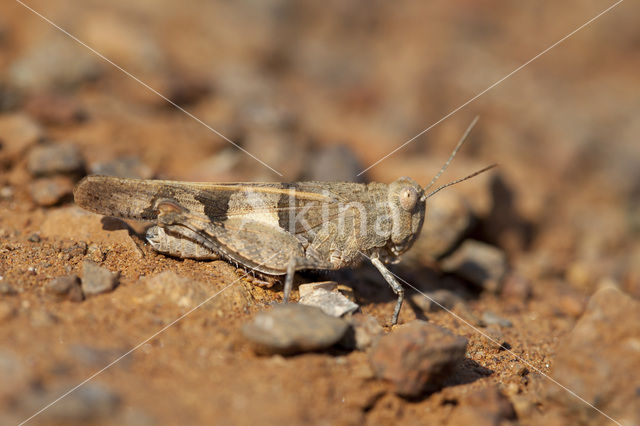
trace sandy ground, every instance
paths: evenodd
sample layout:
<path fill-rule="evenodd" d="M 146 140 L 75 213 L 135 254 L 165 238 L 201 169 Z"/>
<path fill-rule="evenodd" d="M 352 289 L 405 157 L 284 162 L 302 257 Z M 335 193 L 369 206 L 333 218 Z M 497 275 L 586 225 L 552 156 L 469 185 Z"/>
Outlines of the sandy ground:
<path fill-rule="evenodd" d="M 35 424 L 470 424 L 607 424 L 612 421 L 547 379 L 547 374 L 619 422 L 638 425 L 638 330 L 634 326 L 640 294 L 640 119 L 640 34 L 637 28 L 638 5 L 623 3 L 367 172 L 366 180 L 390 182 L 405 174 L 426 185 L 474 116 L 481 117 L 468 142 L 441 180 L 445 182 L 495 162 L 499 169 L 448 190 L 469 206 L 451 217 L 470 221 L 458 239 L 476 239 L 499 249 L 509 262 L 498 285 L 484 288 L 445 271 L 441 261 L 430 256 L 427 234 L 393 271 L 421 290 L 445 289 L 463 300 L 450 312 L 427 310 L 410 290 L 399 323 L 425 319 L 469 340 L 464 360 L 441 389 L 410 399 L 397 396 L 389 382 L 374 377 L 367 352 L 340 347 L 288 357 L 256 355 L 240 330 L 257 312 L 282 299 L 281 284 L 263 289 L 229 263 L 173 259 L 154 252 L 139 235 L 119 222 L 84 212 L 73 205 L 70 189 L 84 175 L 111 167 L 135 176 L 196 181 L 293 181 L 306 178 L 352 177 L 608 7 L 595 1 L 543 2 L 523 5 L 506 2 L 293 2 L 115 1 L 107 2 L 31 1 L 27 4 L 284 175 L 279 176 L 13 0 L 0 5 L 0 418 L 2 425 L 20 423 L 85 379 L 90 381 L 31 420 Z M 393 308 L 394 295 L 370 265 L 327 277 L 351 287 L 362 312 L 386 325 Z M 115 290 L 76 301 L 53 295 L 46 287 L 54 278 L 81 273 L 86 258 L 120 275 Z M 205 293 L 174 286 L 170 292 L 153 292 L 145 280 L 170 270 Z M 63 144 L 76 147 L 59 161 L 49 154 L 34 159 L 39 147 Z M 192 313 L 190 308 L 232 283 L 231 287 Z M 607 306 L 620 306 L 629 316 L 607 311 Z M 615 297 L 591 295 L 618 288 Z M 328 278 L 302 275 L 301 282 Z M 504 321 L 488 325 L 487 315 Z M 593 391 L 607 388 L 606 398 Z"/>

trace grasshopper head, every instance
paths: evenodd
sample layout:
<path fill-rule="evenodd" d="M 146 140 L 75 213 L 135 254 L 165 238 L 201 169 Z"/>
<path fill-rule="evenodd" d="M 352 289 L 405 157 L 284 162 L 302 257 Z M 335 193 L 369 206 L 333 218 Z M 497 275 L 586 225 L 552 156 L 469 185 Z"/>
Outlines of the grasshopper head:
<path fill-rule="evenodd" d="M 389 244 L 389 250 L 391 254 L 396 256 L 405 252 L 410 248 L 420 232 L 424 221 L 426 205 L 423 188 L 416 182 L 410 178 L 406 177 L 402 177 L 389 185 L 388 197 L 388 201 L 391 207 L 392 223 L 391 237 Z"/>

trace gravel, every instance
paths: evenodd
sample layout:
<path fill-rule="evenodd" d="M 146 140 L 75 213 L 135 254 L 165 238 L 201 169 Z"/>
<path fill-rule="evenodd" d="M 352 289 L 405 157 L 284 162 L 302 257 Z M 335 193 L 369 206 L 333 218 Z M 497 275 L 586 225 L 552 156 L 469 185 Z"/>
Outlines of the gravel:
<path fill-rule="evenodd" d="M 117 286 L 119 275 L 118 273 L 113 273 L 107 269 L 100 266 L 94 262 L 86 259 L 83 263 L 82 290 L 85 296 L 91 296 L 112 291 Z"/>
<path fill-rule="evenodd" d="M 37 146 L 32 148 L 27 157 L 27 167 L 30 173 L 37 176 L 49 175 L 61 173 L 82 173 L 85 168 L 84 160 L 77 146 L 69 143 L 54 143 Z"/>
<path fill-rule="evenodd" d="M 354 313 L 360 306 L 350 300 L 341 293 L 337 291 L 328 291 L 322 288 L 317 288 L 310 293 L 306 294 L 299 299 L 299 303 L 303 305 L 319 307 L 324 313 L 334 317 L 340 317 L 349 313 Z"/>
<path fill-rule="evenodd" d="M 80 282 L 80 280 L 77 275 L 70 275 L 58 277 L 48 282 L 45 286 L 45 290 L 49 293 L 61 299 L 64 299 L 76 302 L 81 302 L 84 298 Z"/>

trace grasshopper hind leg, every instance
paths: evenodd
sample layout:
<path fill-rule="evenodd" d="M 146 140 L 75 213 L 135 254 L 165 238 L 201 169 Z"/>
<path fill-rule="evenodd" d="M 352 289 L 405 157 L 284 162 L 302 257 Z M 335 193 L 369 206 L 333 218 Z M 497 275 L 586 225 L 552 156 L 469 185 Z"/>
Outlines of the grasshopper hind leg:
<path fill-rule="evenodd" d="M 287 268 L 286 276 L 284 284 L 284 292 L 283 299 L 284 303 L 287 303 L 289 299 L 292 290 L 295 273 L 296 269 L 297 261 L 296 257 L 292 257 L 289 262 Z"/>
<path fill-rule="evenodd" d="M 403 303 L 404 297 L 404 290 L 392 273 L 388 270 L 384 264 L 380 259 L 376 257 L 372 257 L 371 260 L 372 264 L 376 267 L 391 287 L 396 295 L 397 295 L 397 299 L 392 318 L 391 325 L 397 324 L 400 311 Z"/>
<path fill-rule="evenodd" d="M 205 260 L 215 260 L 220 258 L 219 253 L 212 248 L 200 235 L 186 227 L 177 225 L 167 225 L 163 226 L 152 226 L 146 232 L 146 239 L 155 250 L 163 254 L 179 258 L 188 258 Z"/>

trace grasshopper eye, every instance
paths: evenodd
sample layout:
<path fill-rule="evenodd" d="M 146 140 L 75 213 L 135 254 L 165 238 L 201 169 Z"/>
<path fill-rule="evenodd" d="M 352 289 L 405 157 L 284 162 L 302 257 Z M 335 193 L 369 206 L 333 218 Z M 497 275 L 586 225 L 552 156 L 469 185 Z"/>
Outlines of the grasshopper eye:
<path fill-rule="evenodd" d="M 415 207 L 418 200 L 418 195 L 416 190 L 412 187 L 406 187 L 401 190 L 399 197 L 400 206 L 406 211 L 412 211 Z"/>

